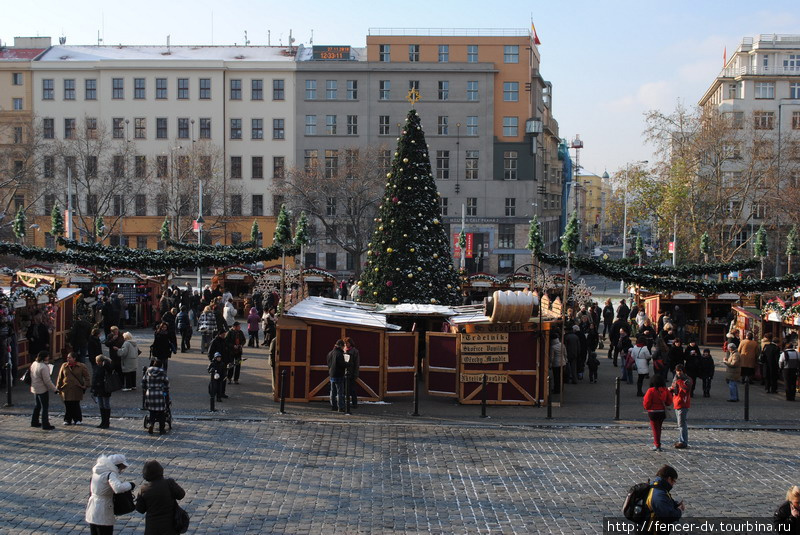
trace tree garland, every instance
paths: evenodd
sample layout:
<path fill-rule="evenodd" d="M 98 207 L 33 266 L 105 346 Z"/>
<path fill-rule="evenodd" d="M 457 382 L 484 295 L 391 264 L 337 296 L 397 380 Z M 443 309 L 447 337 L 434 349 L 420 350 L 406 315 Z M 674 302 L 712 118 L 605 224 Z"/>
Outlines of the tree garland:
<path fill-rule="evenodd" d="M 241 242 L 236 244 L 215 246 L 206 244 L 186 243 L 171 239 L 166 240 L 167 245 L 177 249 L 206 252 L 214 252 L 239 251 L 244 249 L 255 248 L 257 244 L 253 241 Z"/>
<path fill-rule="evenodd" d="M 723 263 L 717 262 L 702 264 L 686 264 L 679 266 L 669 266 L 653 265 L 637 266 L 632 262 L 632 258 L 623 259 L 605 260 L 576 255 L 572 260 L 572 265 L 582 270 L 600 274 L 604 270 L 610 269 L 624 272 L 627 280 L 628 275 L 635 275 L 639 274 L 646 275 L 681 277 L 687 278 L 693 275 L 715 274 L 748 269 L 758 266 L 760 260 L 752 258 Z M 541 253 L 536 256 L 542 261 L 550 264 L 562 266 L 566 265 L 566 257 L 545 253 Z"/>

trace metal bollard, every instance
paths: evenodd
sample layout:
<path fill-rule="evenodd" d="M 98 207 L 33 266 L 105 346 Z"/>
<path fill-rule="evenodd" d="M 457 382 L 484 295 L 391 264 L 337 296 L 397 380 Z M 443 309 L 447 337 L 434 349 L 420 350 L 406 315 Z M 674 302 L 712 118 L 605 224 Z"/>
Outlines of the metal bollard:
<path fill-rule="evenodd" d="M 744 389 L 744 420 L 749 422 L 749 397 L 750 378 L 749 376 L 745 378 Z"/>
<path fill-rule="evenodd" d="M 12 387 L 14 379 L 13 374 L 13 370 L 10 350 L 10 346 L 7 350 L 8 359 L 5 367 L 7 395 L 7 399 L 4 407 L 13 407 L 12 398 Z"/>
<path fill-rule="evenodd" d="M 615 382 L 615 413 L 614 420 L 620 420 L 620 377 L 616 377 Z"/>
<path fill-rule="evenodd" d="M 487 398 L 487 375 L 484 373 L 482 382 L 481 401 L 481 418 L 486 418 L 487 416 L 486 412 Z"/>
<path fill-rule="evenodd" d="M 345 412 L 347 415 L 351 414 L 350 401 L 350 379 L 351 375 L 350 374 L 350 370 L 346 370 L 344 380 Z"/>
<path fill-rule="evenodd" d="M 418 376 L 418 372 L 415 371 L 414 376 L 414 410 L 411 416 L 419 416 L 418 408 L 419 404 L 419 399 Z"/>
<path fill-rule="evenodd" d="M 546 419 L 551 420 L 552 418 L 552 378 L 548 375 L 546 382 L 547 392 L 547 414 Z"/>
<path fill-rule="evenodd" d="M 280 414 L 285 414 L 285 400 L 286 384 L 286 380 L 289 372 L 285 368 L 281 370 L 280 376 L 281 374 L 280 387 Z"/>
<path fill-rule="evenodd" d="M 143 411 L 146 410 L 146 389 L 142 388 L 142 400 L 141 409 L 139 409 Z M 147 369 L 147 367 L 143 367 L 142 375 L 144 378 L 144 375 Z"/>

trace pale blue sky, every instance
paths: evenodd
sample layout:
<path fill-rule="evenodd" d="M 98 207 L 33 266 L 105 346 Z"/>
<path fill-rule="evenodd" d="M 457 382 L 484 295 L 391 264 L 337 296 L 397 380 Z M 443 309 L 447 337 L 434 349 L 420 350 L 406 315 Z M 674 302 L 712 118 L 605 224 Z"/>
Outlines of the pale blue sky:
<path fill-rule="evenodd" d="M 800 34 L 800 8 L 795 0 L 774 0 L 763 3 L 735 0 L 612 1 L 574 0 L 569 2 L 452 0 L 417 2 L 370 0 L 327 1 L 215 0 L 174 0 L 123 2 L 41 0 L 29 2 L 3 0 L 0 39 L 11 43 L 14 36 L 52 36 L 54 44 L 64 34 L 68 44 L 96 44 L 99 30 L 106 44 L 159 44 L 170 34 L 172 45 L 243 43 L 245 30 L 252 45 L 267 44 L 267 30 L 271 31 L 272 44 L 287 43 L 290 28 L 298 43 L 308 44 L 313 29 L 314 43 L 363 46 L 369 27 L 448 28 L 528 28 L 532 14 L 541 41 L 542 75 L 554 85 L 554 110 L 561 129 L 561 136 L 570 139 L 579 133 L 585 144 L 580 163 L 590 172 L 616 171 L 630 161 L 652 158 L 650 149 L 642 144 L 643 113 L 649 109 L 671 110 L 679 100 L 693 106 L 720 70 L 725 45 L 730 56 L 743 37 L 767 33 Z"/>

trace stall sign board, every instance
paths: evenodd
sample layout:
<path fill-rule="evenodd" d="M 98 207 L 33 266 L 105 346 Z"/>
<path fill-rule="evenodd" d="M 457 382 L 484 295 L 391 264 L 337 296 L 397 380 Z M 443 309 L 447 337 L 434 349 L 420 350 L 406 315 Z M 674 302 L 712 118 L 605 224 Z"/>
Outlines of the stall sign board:
<path fill-rule="evenodd" d="M 509 362 L 509 358 L 508 354 L 483 354 L 481 355 L 462 355 L 462 363 L 467 364 L 494 364 L 507 363 Z"/>
<path fill-rule="evenodd" d="M 508 353 L 508 344 L 464 344 L 462 340 L 462 353 L 473 354 L 500 353 Z"/>
<path fill-rule="evenodd" d="M 127 277 L 117 277 L 112 280 L 112 283 L 117 284 L 135 284 L 136 282 L 137 281 L 133 278 Z"/>
<path fill-rule="evenodd" d="M 475 281 L 470 284 L 474 287 L 491 287 L 493 283 L 486 281 Z"/>
<path fill-rule="evenodd" d="M 304 280 L 307 282 L 323 282 L 324 279 L 320 276 L 304 276 Z"/>
<path fill-rule="evenodd" d="M 507 343 L 509 338 L 508 333 L 500 332 L 494 332 L 492 333 L 463 333 L 461 339 L 462 343 L 481 343 L 485 342 L 500 343 Z"/>
<path fill-rule="evenodd" d="M 26 306 L 27 304 L 26 300 L 24 299 L 19 299 L 14 302 L 14 308 L 22 308 Z"/>
<path fill-rule="evenodd" d="M 37 304 L 45 304 L 49 303 L 50 299 L 50 297 L 46 294 L 44 294 L 37 297 Z"/>
<path fill-rule="evenodd" d="M 677 300 L 693 300 L 697 298 L 698 297 L 694 294 L 690 293 L 680 293 L 672 295 L 672 299 Z"/>
<path fill-rule="evenodd" d="M 718 294 L 717 299 L 722 300 L 733 300 L 735 301 L 740 299 L 740 295 L 739 294 L 731 293 Z"/>
<path fill-rule="evenodd" d="M 244 280 L 245 276 L 245 274 L 227 274 L 226 277 L 229 280 Z"/>
<path fill-rule="evenodd" d="M 773 311 L 768 314 L 767 318 L 769 321 L 780 322 L 782 321 L 781 315 L 776 312 Z"/>
<path fill-rule="evenodd" d="M 485 374 L 488 383 L 507 383 L 507 374 L 477 373 L 460 373 L 460 382 L 465 383 L 482 383 Z"/>
<path fill-rule="evenodd" d="M 466 328 L 469 332 L 478 333 L 498 333 L 521 332 L 525 332 L 537 330 L 535 323 L 489 323 L 485 324 L 467 324 Z"/>
<path fill-rule="evenodd" d="M 90 283 L 92 282 L 92 278 L 87 276 L 71 275 L 70 278 L 70 282 L 73 283 Z"/>

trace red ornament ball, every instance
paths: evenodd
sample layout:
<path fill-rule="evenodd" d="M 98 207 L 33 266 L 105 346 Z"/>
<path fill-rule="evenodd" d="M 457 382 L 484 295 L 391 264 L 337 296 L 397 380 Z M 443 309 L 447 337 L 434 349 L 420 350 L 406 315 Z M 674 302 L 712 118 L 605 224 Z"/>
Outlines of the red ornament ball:
<path fill-rule="evenodd" d="M 390 280 L 391 281 L 387 281 L 386 284 L 387 287 L 391 287 L 393 284 L 394 283 Z"/>

